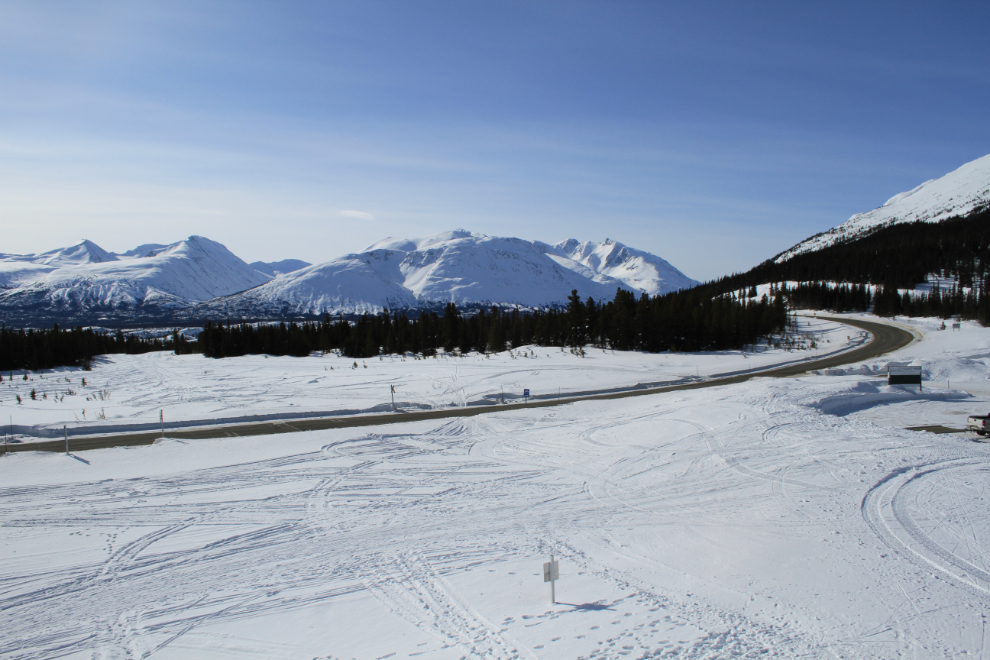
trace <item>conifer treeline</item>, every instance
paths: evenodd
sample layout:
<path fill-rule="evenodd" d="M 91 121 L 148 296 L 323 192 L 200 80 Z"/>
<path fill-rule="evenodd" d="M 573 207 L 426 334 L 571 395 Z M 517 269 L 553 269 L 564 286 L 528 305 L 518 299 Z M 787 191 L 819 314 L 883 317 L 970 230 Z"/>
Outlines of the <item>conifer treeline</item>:
<path fill-rule="evenodd" d="M 937 288 L 926 294 L 912 295 L 907 293 L 901 294 L 895 289 L 879 287 L 875 296 L 874 313 L 880 316 L 892 316 L 896 315 L 949 318 L 956 317 L 978 321 L 985 326 L 990 326 L 990 281 L 978 290 L 971 289 L 965 293 L 955 286 L 945 292 Z"/>
<path fill-rule="evenodd" d="M 769 260 L 744 273 L 724 277 L 707 284 L 715 294 L 741 290 L 761 283 L 790 281 L 805 282 L 817 281 L 850 282 L 879 285 L 887 289 L 912 289 L 933 273 L 955 278 L 964 288 L 980 288 L 990 276 L 990 209 L 984 208 L 969 215 L 936 223 L 916 222 L 884 227 L 864 236 L 815 251 L 798 255 L 780 263 Z"/>
<path fill-rule="evenodd" d="M 524 345 L 581 347 L 590 344 L 596 347 L 654 352 L 737 349 L 785 328 L 787 311 L 781 294 L 769 299 L 735 301 L 729 296 L 711 297 L 701 290 L 681 291 L 653 297 L 636 295 L 619 289 L 614 300 L 601 305 L 590 298 L 583 303 L 574 291 L 565 310 L 550 309 L 523 312 L 495 307 L 471 316 L 462 315 L 452 302 L 447 305 L 442 316 L 429 311 L 412 320 L 404 314 L 363 315 L 354 323 L 325 317 L 321 322 L 263 325 L 206 323 L 198 339 L 199 348 L 206 356 L 218 358 L 249 354 L 306 355 L 313 351 L 339 350 L 348 357 L 366 358 L 378 355 L 411 352 L 432 356 L 438 350 L 495 352 Z"/>
<path fill-rule="evenodd" d="M 125 335 L 119 330 L 115 333 L 106 333 L 87 328 L 61 329 L 57 324 L 51 329 L 11 329 L 0 326 L 0 371 L 20 369 L 35 370 L 52 368 L 58 366 L 86 366 L 95 356 L 103 354 L 126 353 L 136 354 L 173 348 L 173 341 L 157 339 L 145 339 L 131 335 Z"/>
<path fill-rule="evenodd" d="M 873 298 L 869 286 L 845 284 L 834 286 L 824 282 L 807 282 L 793 286 L 781 285 L 781 289 L 790 307 L 797 309 L 808 309 L 827 310 L 840 313 L 854 311 L 869 311 L 871 307 Z"/>
<path fill-rule="evenodd" d="M 833 285 L 823 282 L 810 282 L 791 286 L 781 285 L 780 289 L 791 308 L 827 310 L 835 312 L 870 311 L 879 316 L 890 317 L 895 315 L 948 318 L 955 317 L 978 321 L 985 326 L 990 326 L 990 280 L 980 287 L 964 291 L 956 285 L 944 291 L 937 287 L 927 293 L 900 293 L 897 288 L 880 286 L 872 294 L 866 285 Z"/>

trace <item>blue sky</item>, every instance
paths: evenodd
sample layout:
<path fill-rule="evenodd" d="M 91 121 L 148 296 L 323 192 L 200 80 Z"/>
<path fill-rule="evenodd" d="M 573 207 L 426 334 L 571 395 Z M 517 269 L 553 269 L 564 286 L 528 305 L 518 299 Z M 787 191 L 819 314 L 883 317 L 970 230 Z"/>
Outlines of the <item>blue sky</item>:
<path fill-rule="evenodd" d="M 35 252 L 89 238 L 111 251 L 198 234 L 217 240 L 248 261 L 299 258 L 319 263 L 389 236 L 418 236 L 456 228 L 547 241 L 613 239 L 656 253 L 698 280 L 741 271 L 896 194 L 990 152 L 990 46 L 985 36 L 990 5 L 983 3 L 488 2 L 6 2 L 0 5 L 0 252 Z"/>

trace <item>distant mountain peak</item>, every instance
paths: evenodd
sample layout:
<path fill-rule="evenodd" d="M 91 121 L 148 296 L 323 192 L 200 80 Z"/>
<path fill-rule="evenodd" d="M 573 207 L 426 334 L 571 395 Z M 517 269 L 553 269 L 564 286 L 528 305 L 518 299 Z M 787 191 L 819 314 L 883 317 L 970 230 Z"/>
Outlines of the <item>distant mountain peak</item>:
<path fill-rule="evenodd" d="M 40 254 L 35 260 L 36 263 L 58 267 L 96 263 L 103 263 L 117 260 L 117 256 L 104 250 L 94 242 L 84 239 L 74 245 Z"/>
<path fill-rule="evenodd" d="M 287 273 L 270 282 L 239 294 L 202 304 L 195 313 L 259 317 L 269 314 L 356 314 L 394 309 L 437 306 L 452 302 L 462 306 L 495 304 L 528 307 L 539 307 L 564 304 L 571 291 L 576 289 L 581 297 L 611 301 L 617 289 L 656 292 L 696 285 L 661 258 L 616 244 L 581 243 L 573 238 L 554 246 L 512 237 L 493 236 L 461 229 L 415 238 L 388 237 L 359 252 Z M 609 261 L 618 278 L 595 269 Z M 582 263 L 558 253 L 566 249 L 579 258 L 593 254 Z"/>
<path fill-rule="evenodd" d="M 695 286 L 699 283 L 683 274 L 664 259 L 650 253 L 634 249 L 607 237 L 603 242 L 587 241 L 583 242 L 570 238 L 553 245 L 537 242 L 537 246 L 560 263 L 572 269 L 586 269 L 588 277 L 607 277 L 621 282 L 634 291 L 655 295 Z"/>
<path fill-rule="evenodd" d="M 270 278 L 247 265 L 221 244 L 199 236 L 191 236 L 185 240 L 122 259 L 88 241 L 40 255 L 27 262 L 22 258 L 0 257 L 0 318 L 63 315 L 75 318 L 106 318 L 107 314 L 127 316 L 140 308 L 154 308 L 160 310 L 184 308 L 196 302 L 234 293 L 262 284 Z"/>

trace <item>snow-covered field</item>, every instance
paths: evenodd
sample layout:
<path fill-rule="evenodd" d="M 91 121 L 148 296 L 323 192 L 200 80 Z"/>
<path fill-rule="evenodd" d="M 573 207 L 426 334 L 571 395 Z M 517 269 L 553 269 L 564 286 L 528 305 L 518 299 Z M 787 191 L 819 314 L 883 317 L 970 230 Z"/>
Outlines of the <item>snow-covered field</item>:
<path fill-rule="evenodd" d="M 248 438 L 229 438 L 65 454 L 12 453 L 0 459 L 0 657 L 519 658 L 809 657 L 813 658 L 980 657 L 987 654 L 986 609 L 990 602 L 990 526 L 985 489 L 990 447 L 965 436 L 910 432 L 901 428 L 953 417 L 953 411 L 984 410 L 990 331 L 967 323 L 961 332 L 935 331 L 935 321 L 917 321 L 923 339 L 892 358 L 920 361 L 931 378 L 952 378 L 952 391 L 932 382 L 920 393 L 885 386 L 871 363 L 820 374 L 611 401 L 587 401 L 551 408 L 496 412 L 470 418 Z M 551 357 L 576 381 L 580 364 L 597 373 L 626 358 L 611 355 L 592 362 L 590 357 Z M 541 566 L 552 551 L 561 562 L 557 605 L 551 605 Z M 350 377 L 376 380 L 371 361 Z"/>
<path fill-rule="evenodd" d="M 107 356 L 95 360 L 93 370 L 63 369 L 38 374 L 6 373 L 0 387 L 0 420 L 12 426 L 17 440 L 28 441 L 61 437 L 66 424 L 70 435 L 158 428 L 160 411 L 168 428 L 195 423 L 233 422 L 274 417 L 348 414 L 391 411 L 391 385 L 395 386 L 396 407 L 409 410 L 443 408 L 521 400 L 525 389 L 534 397 L 544 398 L 652 384 L 669 384 L 815 357 L 809 341 L 814 336 L 819 356 L 861 344 L 864 338 L 847 326 L 814 319 L 800 319 L 797 331 L 805 350 L 772 349 L 755 352 L 731 351 L 701 354 L 616 353 L 588 347 L 583 358 L 566 350 L 532 346 L 488 356 L 476 354 L 427 358 L 389 356 L 356 360 L 330 355 L 302 358 L 253 356 L 216 360 L 197 355 L 177 356 L 168 352 Z"/>

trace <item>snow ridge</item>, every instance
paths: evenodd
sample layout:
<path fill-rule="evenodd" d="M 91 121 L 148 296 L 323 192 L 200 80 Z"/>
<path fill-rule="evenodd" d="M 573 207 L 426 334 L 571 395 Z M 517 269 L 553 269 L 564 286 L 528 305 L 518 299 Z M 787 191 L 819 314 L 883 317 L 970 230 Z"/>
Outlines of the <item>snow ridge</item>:
<path fill-rule="evenodd" d="M 655 255 L 631 248 L 608 238 L 603 242 L 580 242 L 572 238 L 553 245 L 538 242 L 533 243 L 560 264 L 594 279 L 605 277 L 620 281 L 634 291 L 641 291 L 651 295 L 658 295 L 695 286 L 700 283 L 689 278 L 663 259 Z"/>
<path fill-rule="evenodd" d="M 962 216 L 990 205 L 990 154 L 968 163 L 938 179 L 930 180 L 911 190 L 893 196 L 882 206 L 866 213 L 853 215 L 848 221 L 828 231 L 809 238 L 776 257 L 773 261 L 780 263 L 800 254 L 819 250 L 834 244 L 854 239 L 863 234 L 887 226 L 918 221 L 934 223 L 943 221 L 951 217 Z"/>

